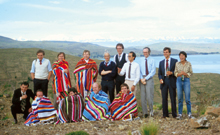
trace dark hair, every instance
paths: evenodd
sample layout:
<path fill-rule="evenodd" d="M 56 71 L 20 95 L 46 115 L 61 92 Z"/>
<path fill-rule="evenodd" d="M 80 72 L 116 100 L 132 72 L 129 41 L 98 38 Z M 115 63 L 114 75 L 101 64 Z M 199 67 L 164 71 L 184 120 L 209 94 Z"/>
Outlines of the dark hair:
<path fill-rule="evenodd" d="M 185 51 L 180 51 L 179 56 L 182 54 L 185 55 L 186 59 L 187 57 L 187 55 Z"/>
<path fill-rule="evenodd" d="M 65 60 L 65 53 L 63 52 L 59 52 L 57 56 L 58 58 L 59 56 L 59 55 L 63 54 Z"/>
<path fill-rule="evenodd" d="M 74 87 L 72 87 L 68 89 L 68 93 L 70 93 L 72 91 L 74 93 L 78 93 L 77 89 Z"/>
<path fill-rule="evenodd" d="M 120 85 L 121 89 L 123 87 L 127 87 L 128 90 L 129 88 L 129 86 L 125 83 L 124 83 Z"/>
<path fill-rule="evenodd" d="M 167 47 L 166 46 L 163 50 L 163 51 L 168 50 L 170 54 L 171 52 L 171 48 Z"/>
<path fill-rule="evenodd" d="M 25 81 L 26 82 L 22 82 L 21 85 L 24 85 L 29 87 L 29 83 Z"/>
<path fill-rule="evenodd" d="M 136 55 L 133 51 L 128 52 L 131 53 L 132 53 L 132 58 L 133 56 L 135 61 Z"/>
<path fill-rule="evenodd" d="M 88 52 L 90 56 L 90 51 L 89 50 L 85 50 L 84 49 L 83 54 L 87 52 Z"/>
<path fill-rule="evenodd" d="M 43 53 L 44 56 L 45 54 L 45 52 L 44 51 L 40 49 L 40 50 L 37 51 L 36 55 L 39 53 Z"/>
<path fill-rule="evenodd" d="M 148 47 L 144 47 L 143 50 L 146 49 L 148 49 L 149 53 L 148 51 L 149 55 L 151 53 L 151 49 Z"/>
<path fill-rule="evenodd" d="M 42 92 L 42 93 L 44 92 L 40 89 L 39 88 L 36 92 L 36 96 L 37 94 L 37 92 Z"/>
<path fill-rule="evenodd" d="M 118 43 L 116 46 L 116 50 L 118 45 L 119 46 L 123 48 L 121 49 L 124 49 L 124 47 L 122 43 Z"/>

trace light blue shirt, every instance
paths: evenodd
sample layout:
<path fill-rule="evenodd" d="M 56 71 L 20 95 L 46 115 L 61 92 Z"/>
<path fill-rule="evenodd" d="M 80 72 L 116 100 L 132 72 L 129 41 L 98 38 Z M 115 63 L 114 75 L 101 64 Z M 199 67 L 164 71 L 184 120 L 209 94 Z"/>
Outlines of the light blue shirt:
<path fill-rule="evenodd" d="M 109 60 L 107 64 L 108 67 L 111 63 L 111 60 Z M 104 65 L 106 65 L 106 61 L 104 61 Z"/>
<path fill-rule="evenodd" d="M 153 59 L 149 56 L 147 59 L 148 68 L 149 74 L 144 78 L 147 80 L 148 80 L 154 76 L 156 72 L 156 68 L 155 64 L 154 59 Z M 146 61 L 145 63 L 146 59 L 145 61 L 146 58 L 144 57 L 142 58 L 141 59 L 139 64 L 140 66 L 140 78 L 143 79 L 143 76 L 146 75 L 146 63 L 145 65 Z"/>
<path fill-rule="evenodd" d="M 35 73 L 35 59 L 32 63 L 32 65 L 30 73 Z M 47 67 L 49 72 L 52 71 L 51 65 L 49 60 L 48 66 Z M 43 58 L 42 60 L 42 64 L 44 62 L 45 58 Z M 38 58 L 37 61 L 38 62 L 40 63 L 40 60 Z"/>

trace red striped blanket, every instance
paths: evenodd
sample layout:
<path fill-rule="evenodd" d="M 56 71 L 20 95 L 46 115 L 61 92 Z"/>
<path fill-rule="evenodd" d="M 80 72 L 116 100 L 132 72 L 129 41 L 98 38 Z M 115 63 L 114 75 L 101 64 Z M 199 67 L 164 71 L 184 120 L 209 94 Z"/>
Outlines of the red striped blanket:
<path fill-rule="evenodd" d="M 129 90 L 127 94 L 125 94 L 120 92 L 113 101 L 111 105 L 109 107 L 110 113 L 111 111 L 111 116 L 112 120 L 122 120 L 131 119 L 131 115 L 134 118 L 138 116 L 137 106 L 137 102 L 135 97 L 134 94 L 130 91 Z"/>
<path fill-rule="evenodd" d="M 96 83 L 97 75 L 98 77 L 98 72 L 97 65 L 95 61 L 91 59 L 90 58 L 87 64 L 85 60 L 84 59 L 83 57 L 82 59 L 80 59 L 75 68 L 73 73 L 74 73 L 76 84 L 77 89 L 79 93 L 81 93 L 84 98 L 87 96 L 87 92 L 90 92 L 92 89 L 92 85 L 95 81 Z"/>
<path fill-rule="evenodd" d="M 54 77 L 53 79 L 54 91 L 55 95 L 57 93 L 64 92 L 64 91 L 68 92 L 68 88 L 72 87 L 71 86 L 70 76 L 69 72 L 67 73 L 64 72 L 64 70 L 69 68 L 68 63 L 68 62 L 64 60 L 62 61 L 55 61 L 53 65 L 52 65 Z"/>

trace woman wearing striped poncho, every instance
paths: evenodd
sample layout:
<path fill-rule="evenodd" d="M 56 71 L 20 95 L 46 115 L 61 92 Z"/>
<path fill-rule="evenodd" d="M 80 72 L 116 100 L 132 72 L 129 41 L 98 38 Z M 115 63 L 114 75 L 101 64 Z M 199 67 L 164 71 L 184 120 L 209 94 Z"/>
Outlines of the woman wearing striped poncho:
<path fill-rule="evenodd" d="M 86 50 L 84 50 L 83 54 L 83 58 L 79 60 L 79 61 L 76 66 L 73 73 L 74 73 L 76 84 L 76 85 L 78 92 L 80 92 L 85 99 L 87 95 L 88 96 L 92 89 L 92 84 L 96 81 L 98 73 L 97 65 L 95 61 L 89 58 L 90 56 L 90 51 Z"/>
<path fill-rule="evenodd" d="M 110 102 L 106 93 L 101 90 L 101 85 L 98 83 L 94 83 L 93 86 L 93 91 L 89 94 L 91 95 L 87 96 L 85 100 L 86 104 L 85 108 L 83 112 L 83 116 L 82 119 L 86 121 L 106 120 L 109 119 L 109 113 L 108 108 L 110 104 Z"/>
<path fill-rule="evenodd" d="M 82 114 L 84 109 L 85 103 L 84 105 L 84 100 L 80 93 L 79 94 L 75 88 L 70 88 L 69 91 L 69 96 L 60 101 L 58 109 L 58 122 L 57 120 L 56 124 L 61 123 L 74 122 L 78 122 L 82 121 Z"/>
<path fill-rule="evenodd" d="M 39 90 L 36 92 L 36 96 L 37 95 L 32 103 L 32 111 L 28 116 L 25 122 L 26 127 L 27 126 L 30 126 L 40 124 L 50 123 L 54 123 L 54 120 L 55 122 L 57 112 L 51 102 L 48 97 L 43 96 L 43 92 Z"/>
<path fill-rule="evenodd" d="M 111 105 L 110 104 L 109 109 L 111 113 L 111 119 L 114 120 L 130 120 L 134 119 L 138 117 L 137 104 L 137 103 L 136 99 L 134 95 L 129 89 L 128 85 L 124 83 L 124 84 L 121 85 L 121 92 L 119 92 L 119 93 L 113 101 Z"/>
<path fill-rule="evenodd" d="M 55 108 L 57 108 L 57 104 L 58 106 L 60 100 L 61 100 L 67 96 L 68 96 L 68 88 L 72 87 L 71 86 L 70 76 L 69 71 L 69 65 L 67 61 L 65 61 L 65 53 L 61 52 L 58 55 L 58 60 L 54 62 L 54 64 L 52 66 L 53 70 L 52 71 L 54 76 L 53 81 L 53 88 L 54 98 L 54 102 Z"/>

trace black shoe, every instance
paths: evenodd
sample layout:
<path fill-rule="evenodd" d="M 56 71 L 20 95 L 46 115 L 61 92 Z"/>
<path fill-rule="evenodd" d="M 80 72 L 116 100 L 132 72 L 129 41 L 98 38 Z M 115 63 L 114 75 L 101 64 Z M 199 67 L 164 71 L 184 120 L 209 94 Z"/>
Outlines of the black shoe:
<path fill-rule="evenodd" d="M 144 117 L 146 118 L 150 115 L 147 114 L 145 114 Z"/>
<path fill-rule="evenodd" d="M 14 123 L 17 124 L 17 119 L 14 119 Z"/>

